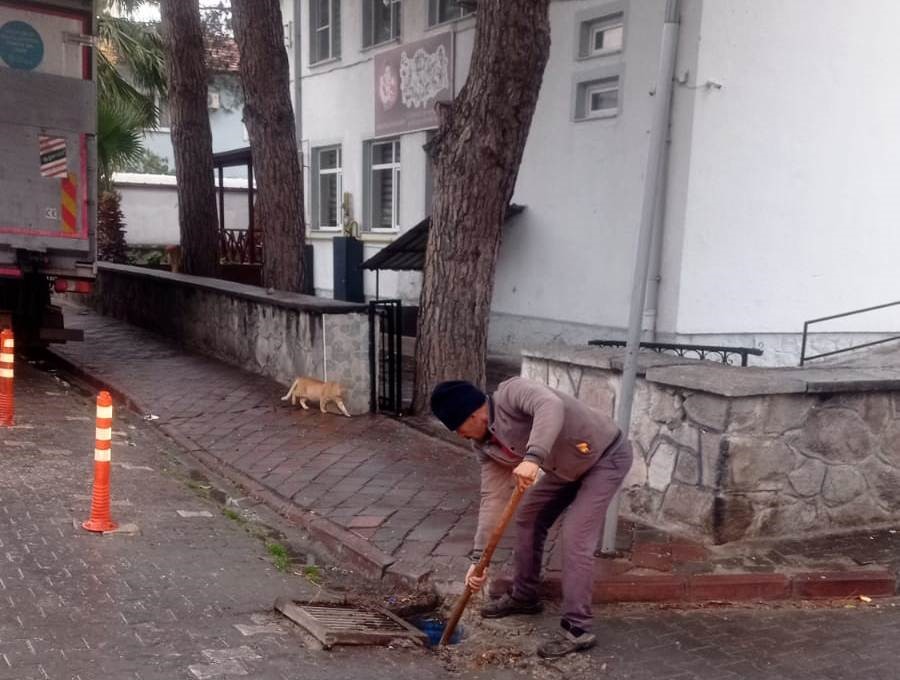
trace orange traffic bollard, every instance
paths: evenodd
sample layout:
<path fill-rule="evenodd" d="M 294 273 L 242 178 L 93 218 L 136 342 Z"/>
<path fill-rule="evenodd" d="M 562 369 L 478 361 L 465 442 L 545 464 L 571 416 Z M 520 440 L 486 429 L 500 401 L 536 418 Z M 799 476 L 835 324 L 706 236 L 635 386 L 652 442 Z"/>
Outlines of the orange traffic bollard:
<path fill-rule="evenodd" d="M 3 330 L 0 334 L 0 426 L 12 427 L 14 418 L 14 339 L 12 330 Z"/>
<path fill-rule="evenodd" d="M 118 525 L 112 521 L 110 514 L 110 480 L 112 425 L 112 400 L 109 392 L 101 391 L 97 399 L 96 432 L 94 459 L 94 479 L 90 519 L 81 525 L 87 530 L 97 532 L 104 532 L 116 529 Z"/>

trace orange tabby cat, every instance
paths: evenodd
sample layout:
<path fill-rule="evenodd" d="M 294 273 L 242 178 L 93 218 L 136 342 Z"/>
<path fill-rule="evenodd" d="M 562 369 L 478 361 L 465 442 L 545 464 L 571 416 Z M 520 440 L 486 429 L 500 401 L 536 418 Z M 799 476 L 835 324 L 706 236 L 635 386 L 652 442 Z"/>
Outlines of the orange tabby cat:
<path fill-rule="evenodd" d="M 290 399 L 293 406 L 298 400 L 302 408 L 308 409 L 307 400 L 319 401 L 321 412 L 325 413 L 329 402 L 333 402 L 345 416 L 351 417 L 343 402 L 343 389 L 338 383 L 321 381 L 313 378 L 297 377 L 286 395 L 282 398 L 283 402 Z"/>

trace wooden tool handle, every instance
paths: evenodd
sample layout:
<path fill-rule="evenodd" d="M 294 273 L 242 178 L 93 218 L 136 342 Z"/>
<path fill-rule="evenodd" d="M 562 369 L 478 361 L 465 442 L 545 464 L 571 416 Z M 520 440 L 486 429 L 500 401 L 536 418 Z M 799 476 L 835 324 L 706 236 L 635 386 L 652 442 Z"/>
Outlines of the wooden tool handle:
<path fill-rule="evenodd" d="M 525 490 L 517 485 L 508 502 L 499 521 L 493 531 L 486 547 L 474 571 L 474 576 L 481 577 L 487 568 L 508 524 L 514 515 L 518 505 Z M 440 645 L 448 644 L 468 603 L 470 598 L 474 591 L 467 585 L 464 591 L 455 604 L 447 623 L 440 641 Z"/>

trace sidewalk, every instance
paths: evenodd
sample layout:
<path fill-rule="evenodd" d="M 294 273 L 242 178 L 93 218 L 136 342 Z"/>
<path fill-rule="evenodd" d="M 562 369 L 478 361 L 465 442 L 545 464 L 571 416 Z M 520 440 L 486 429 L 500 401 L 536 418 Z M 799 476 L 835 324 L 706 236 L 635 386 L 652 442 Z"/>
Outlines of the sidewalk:
<path fill-rule="evenodd" d="M 286 387 L 218 361 L 190 353 L 149 332 L 106 317 L 67 308 L 67 325 L 85 330 L 85 341 L 53 348 L 71 366 L 114 390 L 157 424 L 177 442 L 301 524 L 346 564 L 370 577 L 415 586 L 430 582 L 445 591 L 459 591 L 476 523 L 479 472 L 473 457 L 460 447 L 426 435 L 392 419 L 371 415 L 348 418 L 290 407 L 280 400 Z M 893 594 L 899 562 L 897 534 L 885 531 L 833 539 L 710 548 L 624 521 L 620 523 L 621 560 L 598 560 L 594 601 L 746 600 Z M 558 593 L 560 561 L 555 529 L 548 540 L 546 588 L 550 596 Z M 511 554 L 508 538 L 494 557 L 497 564 L 507 561 Z M 504 587 L 503 570 L 498 568 L 497 587 Z"/>
<path fill-rule="evenodd" d="M 284 530 L 288 537 L 277 539 L 301 551 L 309 548 L 300 531 L 294 532 L 264 507 L 242 498 L 226 517 L 221 506 L 191 488 L 198 467 L 153 427 L 119 407 L 114 411 L 111 483 L 112 517 L 122 525 L 137 525 L 131 531 L 112 535 L 91 534 L 80 527 L 90 514 L 95 405 L 92 398 L 20 360 L 16 370 L 16 426 L 0 432 L 0 680 L 296 680 L 340 680 L 406 678 L 433 680 L 447 676 L 439 660 L 419 650 L 375 648 L 337 648 L 329 652 L 307 647 L 295 626 L 271 610 L 276 597 L 323 598 L 322 590 L 301 576 L 277 570 L 262 541 L 247 532 L 247 527 Z M 467 678 L 499 677 L 476 671 L 463 674 Z"/>

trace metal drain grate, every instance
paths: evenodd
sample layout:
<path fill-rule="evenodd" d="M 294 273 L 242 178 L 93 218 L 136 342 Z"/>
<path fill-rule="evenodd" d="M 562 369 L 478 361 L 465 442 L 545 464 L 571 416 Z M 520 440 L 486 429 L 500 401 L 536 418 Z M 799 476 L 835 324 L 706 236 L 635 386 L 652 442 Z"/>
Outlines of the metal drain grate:
<path fill-rule="evenodd" d="M 276 609 L 312 635 L 327 649 L 336 644 L 358 645 L 386 644 L 401 638 L 411 640 L 419 644 L 425 644 L 428 638 L 424 633 L 386 610 L 377 607 L 338 603 L 295 601 L 280 597 L 275 603 Z"/>

